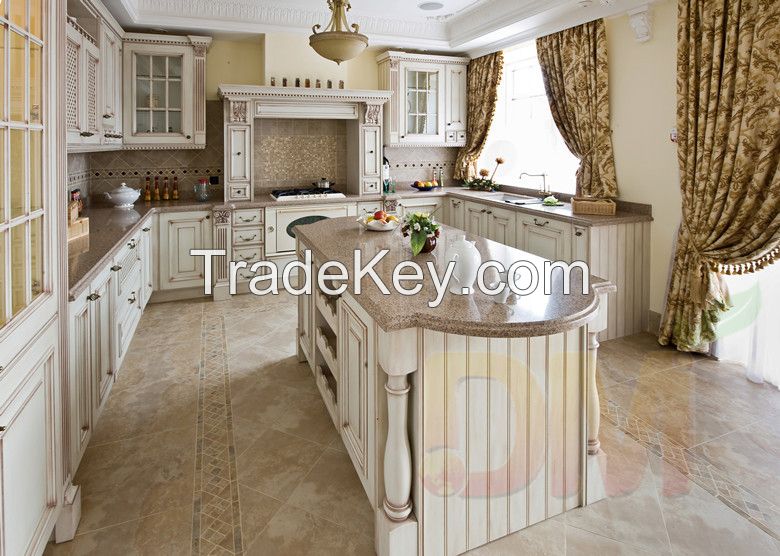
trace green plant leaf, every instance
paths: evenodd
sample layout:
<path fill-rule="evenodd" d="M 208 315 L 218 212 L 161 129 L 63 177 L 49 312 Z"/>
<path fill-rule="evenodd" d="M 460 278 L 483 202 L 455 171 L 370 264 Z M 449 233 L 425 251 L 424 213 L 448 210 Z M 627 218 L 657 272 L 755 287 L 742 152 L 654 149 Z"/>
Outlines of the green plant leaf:
<path fill-rule="evenodd" d="M 424 232 L 414 232 L 411 236 L 411 246 L 414 257 L 419 254 L 423 248 L 427 237 Z"/>

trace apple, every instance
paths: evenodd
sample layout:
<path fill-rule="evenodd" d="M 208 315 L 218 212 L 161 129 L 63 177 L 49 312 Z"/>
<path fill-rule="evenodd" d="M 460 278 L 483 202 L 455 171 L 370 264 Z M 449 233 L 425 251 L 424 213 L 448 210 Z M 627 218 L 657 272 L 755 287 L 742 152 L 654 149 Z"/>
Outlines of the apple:
<path fill-rule="evenodd" d="M 374 219 L 377 220 L 383 220 L 386 218 L 387 214 L 384 210 L 380 210 L 374 213 Z"/>

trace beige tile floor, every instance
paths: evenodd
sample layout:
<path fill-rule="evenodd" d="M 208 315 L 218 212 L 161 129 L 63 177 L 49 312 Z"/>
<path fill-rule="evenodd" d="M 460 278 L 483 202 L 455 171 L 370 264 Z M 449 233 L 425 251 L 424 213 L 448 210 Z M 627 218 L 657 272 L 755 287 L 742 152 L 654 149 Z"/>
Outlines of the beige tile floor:
<path fill-rule="evenodd" d="M 48 554 L 129 554 L 174 555 L 195 553 L 280 555 L 373 554 L 373 517 L 357 477 L 324 408 L 307 366 L 296 363 L 294 345 L 296 310 L 292 297 L 263 298 L 243 297 L 226 303 L 188 302 L 153 305 L 147 309 L 74 481 L 82 487 L 82 519 L 74 541 L 46 548 Z M 778 554 L 780 487 L 777 478 L 780 468 L 780 392 L 747 382 L 737 368 L 658 346 L 649 334 L 602 343 L 599 378 L 604 400 L 602 445 L 609 458 L 607 482 L 609 499 L 541 523 L 472 552 L 481 555 L 540 554 L 752 554 Z"/>

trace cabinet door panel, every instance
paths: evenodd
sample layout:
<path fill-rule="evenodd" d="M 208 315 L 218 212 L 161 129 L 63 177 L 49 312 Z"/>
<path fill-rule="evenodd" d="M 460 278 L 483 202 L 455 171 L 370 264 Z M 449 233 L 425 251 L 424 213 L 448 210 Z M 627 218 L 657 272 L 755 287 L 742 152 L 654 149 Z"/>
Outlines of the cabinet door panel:
<path fill-rule="evenodd" d="M 70 425 L 71 430 L 70 437 L 73 448 L 71 452 L 71 467 L 74 471 L 77 468 L 91 436 L 92 424 L 91 356 L 92 358 L 91 339 L 90 302 L 87 298 L 90 292 L 85 292 L 77 299 L 69 304 L 69 383 L 70 391 L 69 395 Z"/>
<path fill-rule="evenodd" d="M 59 394 L 54 376 L 57 366 L 57 325 L 52 325 L 5 372 L 20 377 L 18 389 L 10 400 L 3 404 L 0 413 L 0 489 L 4 511 L 0 516 L 3 534 L 0 538 L 0 553 L 11 555 L 28 554 L 31 547 L 39 543 L 44 527 L 56 508 L 55 468 L 58 456 L 56 436 L 60 433 L 57 407 L 55 400 Z"/>
<path fill-rule="evenodd" d="M 230 157 L 228 167 L 229 174 L 227 178 L 228 183 L 241 182 L 248 182 L 251 178 L 251 130 L 250 126 L 240 125 L 230 125 L 228 128 L 228 140 L 229 144 L 228 151 Z"/>
<path fill-rule="evenodd" d="M 448 225 L 461 230 L 465 230 L 465 214 L 464 201 L 457 199 L 449 199 L 448 210 Z"/>
<path fill-rule="evenodd" d="M 142 274 L 141 297 L 142 307 L 146 306 L 153 292 L 154 286 L 154 262 L 152 238 L 154 231 L 151 218 L 145 224 L 142 229 L 140 253 L 142 268 Z"/>
<path fill-rule="evenodd" d="M 93 283 L 90 315 L 91 339 L 91 371 L 93 383 L 93 398 L 94 416 L 101 409 L 109 394 L 114 378 L 114 363 L 112 347 L 111 328 L 114 311 L 111 294 L 113 286 L 113 274 L 109 271 Z"/>
<path fill-rule="evenodd" d="M 466 80 L 467 72 L 467 66 L 463 65 L 447 65 L 446 82 L 447 92 L 446 105 L 446 129 L 448 133 L 455 132 L 455 141 L 465 140 L 465 135 L 460 135 L 456 132 L 463 132 L 466 128 L 466 119 L 467 109 L 466 96 L 467 84 Z"/>
<path fill-rule="evenodd" d="M 485 237 L 486 235 L 486 214 L 487 210 L 483 205 L 469 201 L 465 203 L 465 229 L 468 233 Z"/>
<path fill-rule="evenodd" d="M 190 255 L 190 250 L 211 248 L 212 240 L 210 220 L 210 213 L 205 211 L 165 214 L 160 216 L 160 290 L 203 286 L 205 275 L 203 264 L 203 257 L 194 257 Z"/>
<path fill-rule="evenodd" d="M 445 107 L 445 73 L 444 66 L 439 64 L 402 62 L 400 70 L 402 97 L 400 101 L 402 109 L 400 143 L 442 144 L 445 142 L 445 127 L 444 123 Z"/>
<path fill-rule="evenodd" d="M 515 247 L 516 243 L 516 213 L 507 210 L 494 208 L 488 208 L 487 217 L 488 215 L 488 238 L 494 241 L 510 246 Z"/>
<path fill-rule="evenodd" d="M 84 74 L 84 119 L 82 137 L 82 144 L 97 144 L 101 143 L 102 125 L 102 115 L 99 102 L 100 74 L 100 52 L 97 46 L 86 39 L 81 46 L 85 57 L 83 61 Z"/>
<path fill-rule="evenodd" d="M 381 147 L 381 141 L 380 128 L 377 126 L 363 126 L 364 169 L 364 176 L 377 177 L 381 175 L 381 161 L 380 157 Z"/>
<path fill-rule="evenodd" d="M 81 74 L 82 70 L 81 63 L 82 54 L 81 49 L 82 36 L 68 24 L 65 51 L 65 73 L 66 81 L 65 114 L 68 144 L 78 144 L 81 140 L 82 109 L 81 102 L 84 93 L 81 86 L 82 79 Z"/>
<path fill-rule="evenodd" d="M 520 233 L 521 237 L 521 249 L 544 258 L 555 261 L 568 261 L 571 253 L 571 226 L 566 223 L 542 217 L 523 215 L 520 220 L 522 229 Z"/>

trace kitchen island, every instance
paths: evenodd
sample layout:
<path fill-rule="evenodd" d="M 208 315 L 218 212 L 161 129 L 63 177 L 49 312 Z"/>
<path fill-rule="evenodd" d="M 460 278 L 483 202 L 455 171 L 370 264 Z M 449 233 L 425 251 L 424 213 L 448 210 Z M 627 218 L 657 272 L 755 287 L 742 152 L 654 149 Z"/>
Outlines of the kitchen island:
<path fill-rule="evenodd" d="M 583 295 L 579 272 L 572 273 L 571 294 L 563 295 L 558 273 L 554 275 L 551 296 L 539 291 L 499 305 L 480 291 L 464 297 L 447 293 L 438 307 L 428 307 L 437 294 L 429 275 L 425 273 L 421 292 L 409 297 L 391 288 L 393 268 L 411 259 L 424 267 L 430 262 L 443 276 L 446 246 L 462 231 L 443 226 L 438 248 L 430 254 L 412 257 L 409 241 L 398 232 L 367 232 L 351 218 L 337 218 L 295 227 L 298 258 L 304 261 L 311 254 L 315 279 L 311 294 L 299 297 L 298 358 L 309 363 L 320 391 L 375 512 L 375 544 L 378 555 L 459 554 L 569 510 L 595 502 L 605 496 L 602 479 L 606 456 L 598 449 L 599 405 L 595 377 L 598 332 L 606 328 L 606 297 L 615 286 L 594 276 Z M 371 279 L 360 280 L 361 294 L 355 293 L 355 275 L 327 281 L 321 289 L 315 278 L 320 265 L 335 260 L 352 270 L 355 249 L 360 249 L 364 266 L 375 254 L 389 250 L 374 268 L 391 293 L 384 293 Z M 544 259 L 482 237 L 466 237 L 475 242 L 483 261 L 492 260 L 507 266 L 522 259 L 541 270 Z M 341 283 L 348 287 L 339 296 L 327 293 Z"/>

